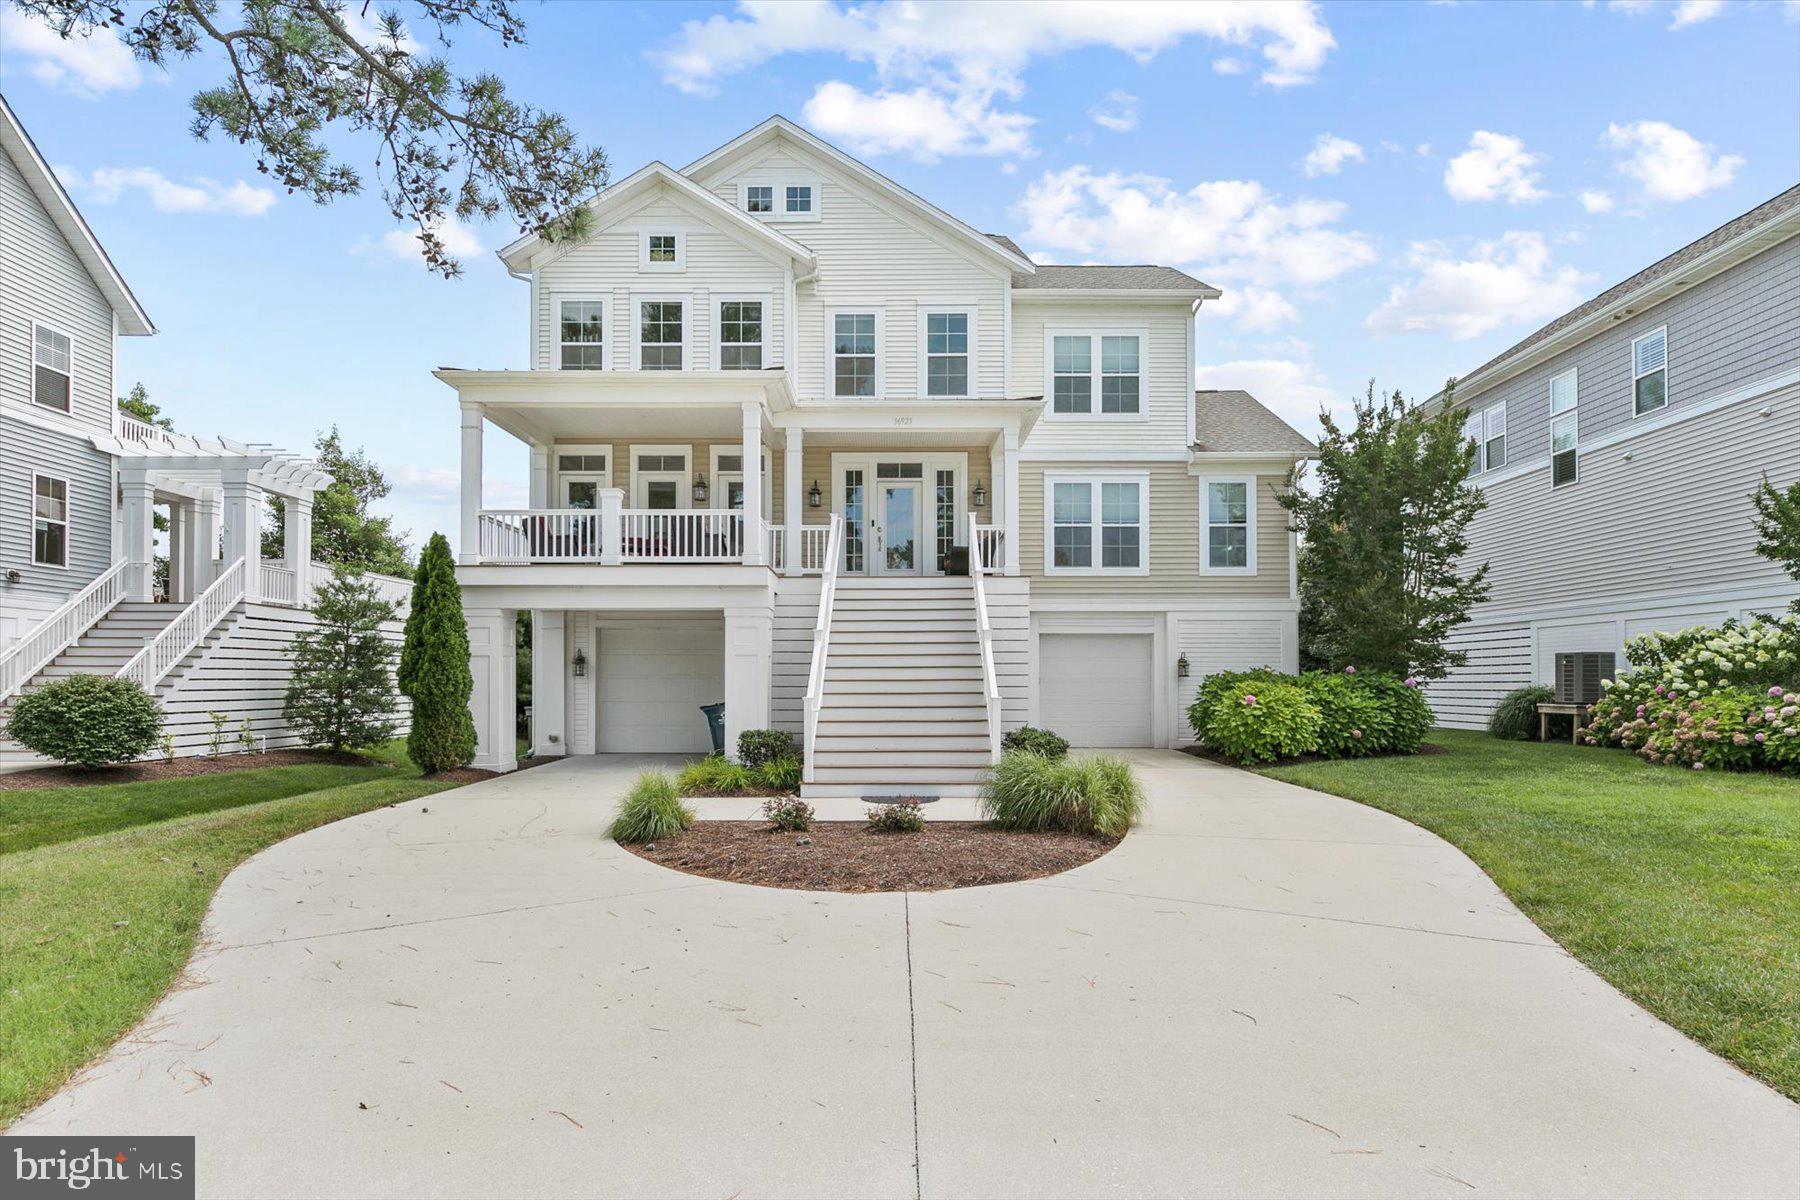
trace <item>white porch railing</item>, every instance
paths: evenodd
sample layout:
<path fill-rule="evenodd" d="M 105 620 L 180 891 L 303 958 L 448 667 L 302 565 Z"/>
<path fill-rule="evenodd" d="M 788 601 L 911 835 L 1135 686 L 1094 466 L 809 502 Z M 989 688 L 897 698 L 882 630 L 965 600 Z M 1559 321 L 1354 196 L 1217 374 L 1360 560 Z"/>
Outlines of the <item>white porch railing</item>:
<path fill-rule="evenodd" d="M 785 564 L 785 525 L 772 525 L 765 521 L 763 525 L 764 535 L 764 561 L 776 572 L 783 571 Z"/>
<path fill-rule="evenodd" d="M 13 695 L 125 598 L 133 575 L 129 560 L 120 560 L 42 620 L 21 640 L 0 654 L 0 702 Z"/>
<path fill-rule="evenodd" d="M 835 555 L 830 549 L 831 525 L 808 525 L 801 528 L 800 557 L 800 566 L 802 574 L 815 574 L 823 572 L 827 561 L 835 562 Z"/>
<path fill-rule="evenodd" d="M 262 560 L 260 564 L 261 577 L 258 592 L 260 599 L 272 603 L 292 606 L 299 604 L 297 577 L 297 571 L 284 565 L 283 560 Z"/>
<path fill-rule="evenodd" d="M 841 514 L 833 514 L 828 530 L 825 564 L 821 586 L 818 613 L 814 628 L 812 657 L 804 706 L 803 759 L 803 782 L 814 782 L 814 753 L 819 713 L 823 693 L 829 644 L 829 638 L 844 528 Z"/>
<path fill-rule="evenodd" d="M 979 560 L 990 572 L 998 573 L 1006 566 L 1005 551 L 1005 528 L 999 525 L 977 524 L 971 521 L 971 564 L 976 560 L 976 551 L 979 550 Z"/>
<path fill-rule="evenodd" d="M 732 562 L 741 560 L 745 549 L 742 512 L 734 510 L 627 510 L 621 510 L 623 560 L 630 562 Z"/>
<path fill-rule="evenodd" d="M 133 679 L 147 691 L 153 690 L 166 675 L 245 598 L 246 562 L 240 557 L 222 571 L 217 579 L 179 614 L 176 618 L 116 673 L 117 677 Z"/>
<path fill-rule="evenodd" d="M 120 412 L 120 434 L 122 439 L 151 445 L 173 445 L 173 439 L 168 431 L 125 413 Z"/>
<path fill-rule="evenodd" d="M 984 580 L 988 565 L 985 557 L 987 541 L 983 536 L 983 527 L 977 525 L 971 513 L 970 518 L 970 569 L 980 648 L 990 744 L 989 748 L 990 762 L 997 763 L 1001 757 L 1002 737 L 1002 700 L 998 687 L 992 641 L 992 631 L 987 609 Z"/>
<path fill-rule="evenodd" d="M 603 563 L 607 562 L 702 563 L 742 561 L 746 550 L 743 514 L 737 510 L 617 510 L 617 524 L 609 523 L 609 512 L 591 509 L 512 509 L 482 511 L 478 517 L 478 555 L 486 563 Z M 764 524 L 764 538 L 770 537 L 773 528 Z"/>

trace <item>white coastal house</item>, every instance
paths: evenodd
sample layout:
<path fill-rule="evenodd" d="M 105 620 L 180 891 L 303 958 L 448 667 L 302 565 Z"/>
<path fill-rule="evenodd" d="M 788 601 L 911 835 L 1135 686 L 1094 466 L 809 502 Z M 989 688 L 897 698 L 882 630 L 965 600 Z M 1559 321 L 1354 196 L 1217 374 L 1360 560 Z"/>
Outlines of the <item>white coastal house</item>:
<path fill-rule="evenodd" d="M 1039 266 L 1006 237 L 980 232 L 779 116 L 678 170 L 653 162 L 592 199 L 592 233 L 573 243 L 523 237 L 500 255 L 528 291 L 529 364 L 524 370 L 439 369 L 461 406 L 462 503 L 458 570 L 473 648 L 480 767 L 513 767 L 514 614 L 529 610 L 533 622 L 532 747 L 536 755 L 704 751 L 711 743 L 700 705 L 723 700 L 728 746 L 744 728 L 783 727 L 804 741 L 808 794 L 968 789 L 997 754 L 1002 731 L 1028 723 L 1051 727 L 1081 746 L 1164 746 L 1187 740 L 1182 711 L 1201 675 L 1220 668 L 1297 664 L 1294 545 L 1275 491 L 1312 445 L 1242 392 L 1195 391 L 1196 317 L 1218 291 L 1168 266 Z M 483 506 L 483 438 L 489 425 L 530 444 L 529 507 L 497 510 Z"/>
<path fill-rule="evenodd" d="M 1477 455 L 1475 477 L 1489 504 L 1470 526 L 1467 566 L 1488 563 L 1492 592 L 1448 643 L 1469 656 L 1466 664 L 1427 689 L 1442 724 L 1471 728 L 1483 726 L 1501 695 L 1526 683 L 1553 683 L 1555 656 L 1562 652 L 1610 652 L 1622 668 L 1629 638 L 1784 610 L 1800 591 L 1777 564 L 1756 555 L 1751 494 L 1765 474 L 1779 488 L 1800 480 L 1800 186 L 1789 189 L 1552 321 L 1459 381 L 1455 395 Z"/>
<path fill-rule="evenodd" d="M 330 480 L 308 460 L 263 446 L 178 434 L 142 423 L 116 408 L 118 339 L 155 333 L 150 320 L 6 102 L 0 97 L 0 720 L 13 699 L 45 681 L 70 674 L 99 673 L 133 678 L 157 695 L 177 754 L 205 754 L 213 737 L 213 713 L 224 713 L 233 746 L 246 723 L 259 746 L 282 746 L 294 741 L 280 713 L 289 641 L 311 619 L 304 607 L 319 571 L 310 554 L 312 496 Z M 260 541 L 264 498 L 285 499 L 284 558 L 265 562 Z M 161 589 L 155 580 L 153 520 L 159 509 L 169 518 L 168 579 Z M 0 739 L 0 771 L 43 764 L 23 748 Z M 382 584 L 396 599 L 406 594 L 405 580 Z"/>

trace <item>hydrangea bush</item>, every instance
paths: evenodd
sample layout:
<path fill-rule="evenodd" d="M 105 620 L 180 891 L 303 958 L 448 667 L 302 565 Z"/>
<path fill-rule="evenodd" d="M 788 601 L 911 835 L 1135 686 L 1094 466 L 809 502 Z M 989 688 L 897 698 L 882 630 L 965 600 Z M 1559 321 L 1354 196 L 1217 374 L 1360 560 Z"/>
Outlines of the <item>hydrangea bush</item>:
<path fill-rule="evenodd" d="M 1433 715 L 1415 680 L 1372 671 L 1357 672 L 1353 665 L 1340 673 L 1309 672 L 1295 677 L 1264 669 L 1214 674 L 1203 680 L 1187 717 L 1203 747 L 1238 762 L 1256 763 L 1313 754 L 1336 758 L 1385 753 L 1415 753 L 1433 723 Z"/>

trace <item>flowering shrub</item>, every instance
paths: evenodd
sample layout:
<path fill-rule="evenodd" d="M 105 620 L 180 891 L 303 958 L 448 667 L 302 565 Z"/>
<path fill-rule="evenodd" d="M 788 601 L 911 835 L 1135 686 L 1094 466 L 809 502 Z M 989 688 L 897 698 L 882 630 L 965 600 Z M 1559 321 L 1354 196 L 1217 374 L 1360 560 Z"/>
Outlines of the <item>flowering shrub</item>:
<path fill-rule="evenodd" d="M 1254 763 L 1290 758 L 1317 750 L 1322 718 L 1319 710 L 1309 699 L 1306 691 L 1294 681 L 1271 678 L 1263 680 L 1244 680 L 1222 690 L 1206 717 L 1206 726 L 1201 735 L 1205 746 L 1239 762 Z"/>
<path fill-rule="evenodd" d="M 1295 677 L 1264 669 L 1207 676 L 1187 712 L 1190 725 L 1205 748 L 1240 762 L 1260 762 L 1314 753 L 1334 758 L 1381 753 L 1414 753 L 1435 720 L 1414 678 L 1348 668 L 1338 673 L 1310 672 Z"/>
<path fill-rule="evenodd" d="M 1315 747 L 1316 751 L 1329 757 L 1355 757 L 1370 754 L 1376 741 L 1372 733 L 1383 721 L 1381 700 L 1363 682 L 1347 674 L 1308 672 L 1299 677 L 1309 699 L 1320 712 L 1321 721 Z"/>
<path fill-rule="evenodd" d="M 1434 714 L 1414 678 L 1401 679 L 1391 674 L 1370 672 L 1359 677 L 1357 684 L 1378 701 L 1375 717 L 1368 722 L 1364 730 L 1369 753 L 1415 754 L 1435 722 Z"/>

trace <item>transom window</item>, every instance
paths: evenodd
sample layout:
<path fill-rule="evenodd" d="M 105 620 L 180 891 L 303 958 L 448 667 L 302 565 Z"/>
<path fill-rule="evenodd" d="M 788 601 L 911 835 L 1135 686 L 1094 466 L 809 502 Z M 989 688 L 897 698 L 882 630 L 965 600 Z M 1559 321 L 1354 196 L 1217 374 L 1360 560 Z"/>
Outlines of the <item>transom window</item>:
<path fill-rule="evenodd" d="M 33 500 L 33 564 L 65 568 L 68 564 L 68 484 L 62 479 L 38 475 L 34 477 Z"/>
<path fill-rule="evenodd" d="M 769 213 L 773 211 L 773 187 L 769 185 L 752 185 L 746 187 L 746 211 L 753 213 Z"/>
<path fill-rule="evenodd" d="M 1634 340 L 1632 344 L 1632 360 L 1635 415 L 1642 415 L 1659 409 L 1667 404 L 1667 364 L 1668 356 L 1667 331 L 1664 327 Z"/>
<path fill-rule="evenodd" d="M 33 397 L 36 403 L 65 412 L 71 410 L 72 370 L 71 338 L 54 330 L 39 325 L 34 327 L 34 386 Z"/>
<path fill-rule="evenodd" d="M 1255 570 L 1254 523 L 1255 485 L 1253 477 L 1203 479 L 1201 501 L 1203 572 L 1251 574 Z"/>
<path fill-rule="evenodd" d="M 558 456 L 558 472 L 595 473 L 605 473 L 607 469 L 607 456 L 603 454 L 563 454 Z"/>
<path fill-rule="evenodd" d="M 1506 463 L 1506 415 L 1504 402 L 1469 414 L 1464 425 L 1465 437 L 1474 447 L 1473 472 L 1492 471 Z"/>
<path fill-rule="evenodd" d="M 813 188 L 809 185 L 788 185 L 785 189 L 785 212 L 792 214 L 808 214 L 812 212 L 813 202 Z"/>
<path fill-rule="evenodd" d="M 1057 415 L 1134 417 L 1142 414 L 1141 335 L 1133 334 L 1054 334 L 1051 339 L 1051 411 Z"/>
<path fill-rule="evenodd" d="M 876 373 L 877 353 L 876 316 L 872 313 L 840 313 L 833 316 L 833 363 L 834 395 L 844 397 L 874 396 L 876 392 Z"/>
<path fill-rule="evenodd" d="M 1572 369 L 1553 378 L 1550 382 L 1549 408 L 1553 487 L 1575 482 L 1578 474 L 1578 404 L 1577 371 Z"/>
<path fill-rule="evenodd" d="M 763 303 L 759 301 L 722 301 L 719 311 L 720 368 L 731 370 L 755 370 L 763 367 Z"/>
<path fill-rule="evenodd" d="M 915 462 L 909 463 L 876 463 L 876 479 L 923 479 L 923 464 Z"/>
<path fill-rule="evenodd" d="M 684 302 L 675 300 L 640 301 L 639 342 L 639 366 L 645 370 L 681 370 L 683 366 L 684 322 Z"/>
<path fill-rule="evenodd" d="M 637 455 L 637 469 L 641 472 L 681 472 L 686 470 L 686 456 L 682 454 L 664 454 L 649 453 Z"/>
<path fill-rule="evenodd" d="M 559 367 L 564 370 L 598 370 L 603 368 L 604 320 L 605 302 L 597 300 L 564 300 L 559 303 Z"/>
<path fill-rule="evenodd" d="M 1121 480 L 1095 479 L 1051 480 L 1051 555 L 1049 572 L 1107 572 L 1142 573 L 1145 566 L 1146 526 L 1144 501 L 1147 485 L 1143 479 Z"/>
<path fill-rule="evenodd" d="M 969 395 L 969 313 L 960 312 L 931 312 L 926 315 L 926 343 L 927 395 L 958 397 Z"/>

